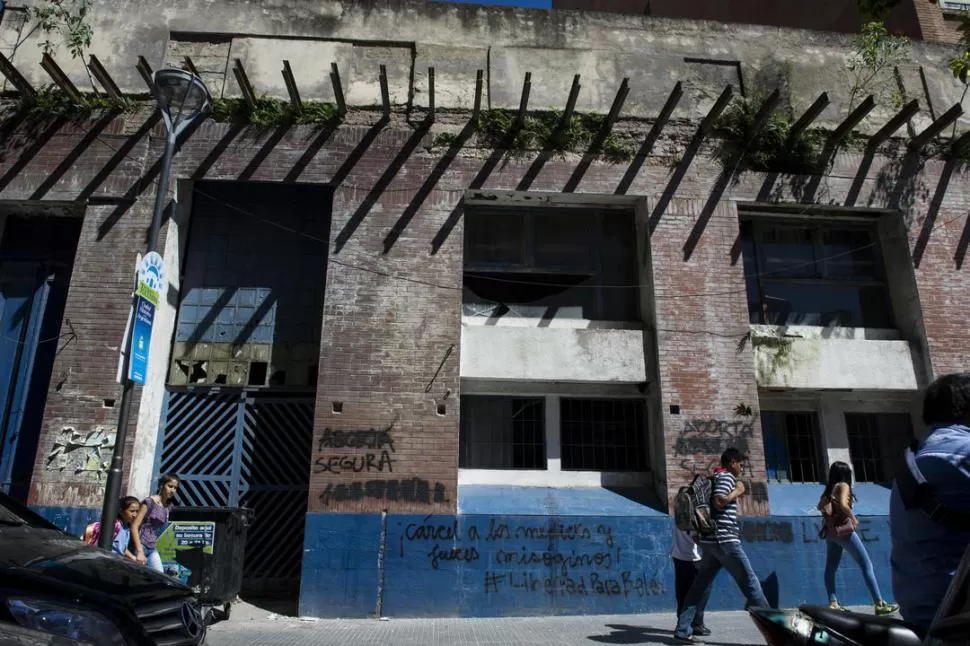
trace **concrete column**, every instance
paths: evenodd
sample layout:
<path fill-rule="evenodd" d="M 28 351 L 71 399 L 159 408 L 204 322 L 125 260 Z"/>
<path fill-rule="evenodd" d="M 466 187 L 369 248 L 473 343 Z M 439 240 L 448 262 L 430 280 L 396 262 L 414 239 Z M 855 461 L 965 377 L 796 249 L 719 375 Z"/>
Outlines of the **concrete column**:
<path fill-rule="evenodd" d="M 561 472 L 560 429 L 560 397 L 553 395 L 545 397 L 545 415 L 547 471 L 557 473 Z"/>
<path fill-rule="evenodd" d="M 165 400 L 165 388 L 176 322 L 182 260 L 187 240 L 188 223 L 191 209 L 191 181 L 176 181 L 173 202 L 172 217 L 168 223 L 162 254 L 165 262 L 168 279 L 168 293 L 163 295 L 155 316 L 145 385 L 142 389 L 131 461 L 130 475 L 125 494 L 141 498 L 150 494 L 153 480 L 158 474 L 154 473 L 159 428 Z"/>
<path fill-rule="evenodd" d="M 842 461 L 851 464 L 844 410 L 837 397 L 827 394 L 822 394 L 819 399 L 819 416 L 826 473 L 823 477 L 827 476 L 827 471 L 831 464 L 837 461 Z"/>

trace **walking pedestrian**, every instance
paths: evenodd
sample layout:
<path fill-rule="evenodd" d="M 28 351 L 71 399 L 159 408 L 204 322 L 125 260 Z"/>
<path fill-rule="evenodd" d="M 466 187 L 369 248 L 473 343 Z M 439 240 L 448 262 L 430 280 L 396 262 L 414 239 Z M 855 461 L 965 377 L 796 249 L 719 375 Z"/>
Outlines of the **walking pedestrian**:
<path fill-rule="evenodd" d="M 898 606 L 885 602 L 881 596 L 871 560 L 863 543 L 857 532 L 858 520 L 853 511 L 853 504 L 856 498 L 852 490 L 852 470 L 846 462 L 837 461 L 831 465 L 826 486 L 817 505 L 825 520 L 821 533 L 826 542 L 826 563 L 824 573 L 824 582 L 830 607 L 834 609 L 845 609 L 837 602 L 835 576 L 843 554 L 846 551 L 860 567 L 867 587 L 873 600 L 875 614 L 880 615 L 892 614 L 898 610 Z"/>
<path fill-rule="evenodd" d="M 712 515 L 716 528 L 715 536 L 710 539 L 701 539 L 702 557 L 696 577 L 686 596 L 673 637 L 675 641 L 682 643 L 696 643 L 693 634 L 693 623 L 702 600 L 706 599 L 717 574 L 723 568 L 728 571 L 746 598 L 746 607 L 769 607 L 758 578 L 754 572 L 740 542 L 740 533 L 737 520 L 739 499 L 745 494 L 745 485 L 738 479 L 742 472 L 746 457 L 739 449 L 731 447 L 722 454 L 719 467 L 715 469 L 712 500 Z"/>
<path fill-rule="evenodd" d="M 115 521 L 113 531 L 112 552 L 119 554 L 130 560 L 137 560 L 136 556 L 130 551 L 131 525 L 138 513 L 140 506 L 136 497 L 126 496 L 120 499 L 118 517 Z M 94 522 L 86 528 L 84 539 L 90 545 L 97 546 L 100 538 L 101 522 Z"/>
<path fill-rule="evenodd" d="M 673 563 L 675 586 L 675 594 L 678 617 L 683 610 L 685 597 L 696 577 L 702 557 L 699 546 L 691 534 L 678 528 L 675 521 L 672 524 L 672 544 L 671 555 Z M 694 635 L 706 636 L 711 634 L 710 629 L 706 627 L 704 620 L 704 612 L 709 595 L 707 593 L 698 603 L 692 626 Z"/>
<path fill-rule="evenodd" d="M 137 561 L 159 572 L 163 572 L 163 566 L 159 555 L 156 549 L 156 544 L 159 536 L 168 522 L 169 510 L 174 501 L 180 482 L 177 476 L 171 475 L 160 475 L 157 493 L 144 499 L 141 503 L 138 514 L 131 526 L 132 539 L 136 549 L 135 554 Z"/>

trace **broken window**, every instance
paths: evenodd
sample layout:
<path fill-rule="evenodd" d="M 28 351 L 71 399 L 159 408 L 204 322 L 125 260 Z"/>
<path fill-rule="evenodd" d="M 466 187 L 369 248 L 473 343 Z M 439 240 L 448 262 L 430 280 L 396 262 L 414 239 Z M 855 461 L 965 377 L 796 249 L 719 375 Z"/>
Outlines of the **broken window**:
<path fill-rule="evenodd" d="M 465 246 L 463 312 L 467 316 L 549 318 L 627 321 L 639 319 L 639 289 L 637 285 L 635 230 L 631 213 L 573 208 L 564 209 L 470 208 L 465 212 Z"/>
<path fill-rule="evenodd" d="M 889 297 L 877 232 L 874 226 L 829 221 L 817 222 L 787 222 L 751 218 L 741 224 L 742 245 L 749 306 L 750 322 L 763 324 L 888 328 L 893 326 Z"/>

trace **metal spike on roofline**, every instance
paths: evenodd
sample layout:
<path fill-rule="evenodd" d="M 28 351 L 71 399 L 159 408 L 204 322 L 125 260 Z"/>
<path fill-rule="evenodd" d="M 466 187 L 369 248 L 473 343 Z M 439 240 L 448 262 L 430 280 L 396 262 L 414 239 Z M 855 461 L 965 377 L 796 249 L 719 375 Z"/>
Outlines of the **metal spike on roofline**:
<path fill-rule="evenodd" d="M 390 119 L 391 109 L 388 80 L 387 76 L 386 65 L 382 64 L 380 66 L 379 79 L 383 112 L 383 117 L 385 120 Z"/>
<path fill-rule="evenodd" d="M 235 58 L 233 66 L 233 72 L 241 91 L 243 98 L 251 110 L 255 109 L 256 99 L 256 95 L 252 85 L 249 80 L 241 59 Z"/>
<path fill-rule="evenodd" d="M 780 89 L 775 89 L 763 102 L 755 116 L 751 129 L 748 134 L 745 144 L 747 144 L 754 140 L 767 122 L 772 112 L 780 99 Z"/>
<path fill-rule="evenodd" d="M 962 105 L 958 103 L 954 105 L 938 118 L 919 134 L 912 138 L 910 145 L 911 150 L 919 150 L 927 143 L 943 131 L 947 127 L 955 122 L 963 113 Z"/>
<path fill-rule="evenodd" d="M 602 135 L 605 136 L 611 131 L 614 124 L 619 117 L 621 111 L 629 92 L 629 77 L 624 77 L 612 104 L 611 108 L 603 125 Z"/>
<path fill-rule="evenodd" d="M 833 147 L 842 142 L 849 134 L 875 107 L 875 98 L 870 94 L 863 102 L 848 115 L 829 137 L 828 146 Z"/>
<path fill-rule="evenodd" d="M 433 123 L 435 120 L 435 69 L 433 66 L 428 68 L 428 114 L 427 119 L 428 123 Z"/>
<path fill-rule="evenodd" d="M 32 97 L 36 95 L 36 91 L 33 87 L 6 56 L 0 53 L 0 71 L 23 96 Z"/>
<path fill-rule="evenodd" d="M 919 104 L 918 100 L 914 99 L 901 108 L 899 112 L 895 115 L 876 133 L 869 139 L 868 146 L 871 148 L 877 147 L 894 134 L 919 111 Z"/>
<path fill-rule="evenodd" d="M 565 109 L 562 116 L 562 126 L 567 127 L 573 115 L 581 87 L 580 82 L 581 76 L 580 74 L 576 74 L 573 79 L 569 95 L 567 101 Z"/>
<path fill-rule="evenodd" d="M 201 76 L 190 56 L 186 55 L 183 60 L 184 62 L 185 69 L 197 77 L 201 77 Z"/>
<path fill-rule="evenodd" d="M 789 132 L 787 143 L 791 143 L 793 141 L 814 122 L 830 103 L 830 100 L 827 93 L 823 92 L 806 110 L 796 121 L 792 126 Z"/>
<path fill-rule="evenodd" d="M 532 72 L 526 72 L 525 74 L 519 108 L 515 122 L 515 127 L 519 128 L 523 125 L 528 108 L 528 106 L 531 90 L 531 82 Z"/>
<path fill-rule="evenodd" d="M 89 68 L 92 74 L 98 81 L 106 93 L 112 99 L 119 102 L 124 100 L 123 94 L 113 79 L 96 56 L 92 53 L 89 57 Z"/>
<path fill-rule="evenodd" d="M 50 55 L 46 52 L 42 54 L 41 62 L 41 66 L 47 73 L 58 87 L 75 103 L 82 103 L 84 99 L 83 95 Z"/>
<path fill-rule="evenodd" d="M 484 70 L 478 69 L 476 75 L 476 82 L 475 95 L 473 107 L 473 118 L 477 118 L 480 113 L 482 100 L 484 80 Z"/>
<path fill-rule="evenodd" d="M 346 114 L 347 110 L 343 89 L 338 67 L 336 62 L 331 62 L 331 68 L 330 77 L 334 93 L 335 101 L 337 105 L 338 113 L 342 118 Z"/>
<path fill-rule="evenodd" d="M 147 61 L 144 56 L 139 56 L 137 61 L 136 68 L 149 88 L 150 92 L 154 95 L 157 89 L 155 86 L 153 75 L 153 71 L 150 65 Z"/>
<path fill-rule="evenodd" d="M 284 59 L 283 62 L 283 68 L 281 71 L 287 90 L 291 106 L 294 111 L 298 113 L 302 110 L 302 102 L 296 82 L 289 61 Z"/>
<path fill-rule="evenodd" d="M 732 85 L 727 85 L 702 122 L 698 130 L 698 135 L 702 137 L 706 136 L 714 127 L 718 119 L 728 105 L 733 95 L 734 91 Z"/>

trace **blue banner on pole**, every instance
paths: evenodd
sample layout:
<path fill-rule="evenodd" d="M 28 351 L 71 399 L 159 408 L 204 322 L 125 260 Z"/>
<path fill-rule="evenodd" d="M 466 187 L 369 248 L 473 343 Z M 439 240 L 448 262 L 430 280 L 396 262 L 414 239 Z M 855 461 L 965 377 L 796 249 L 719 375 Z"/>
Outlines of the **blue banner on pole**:
<path fill-rule="evenodd" d="M 136 302 L 131 342 L 128 379 L 144 386 L 148 368 L 148 359 L 155 312 L 155 305 L 143 296 L 139 295 Z"/>

